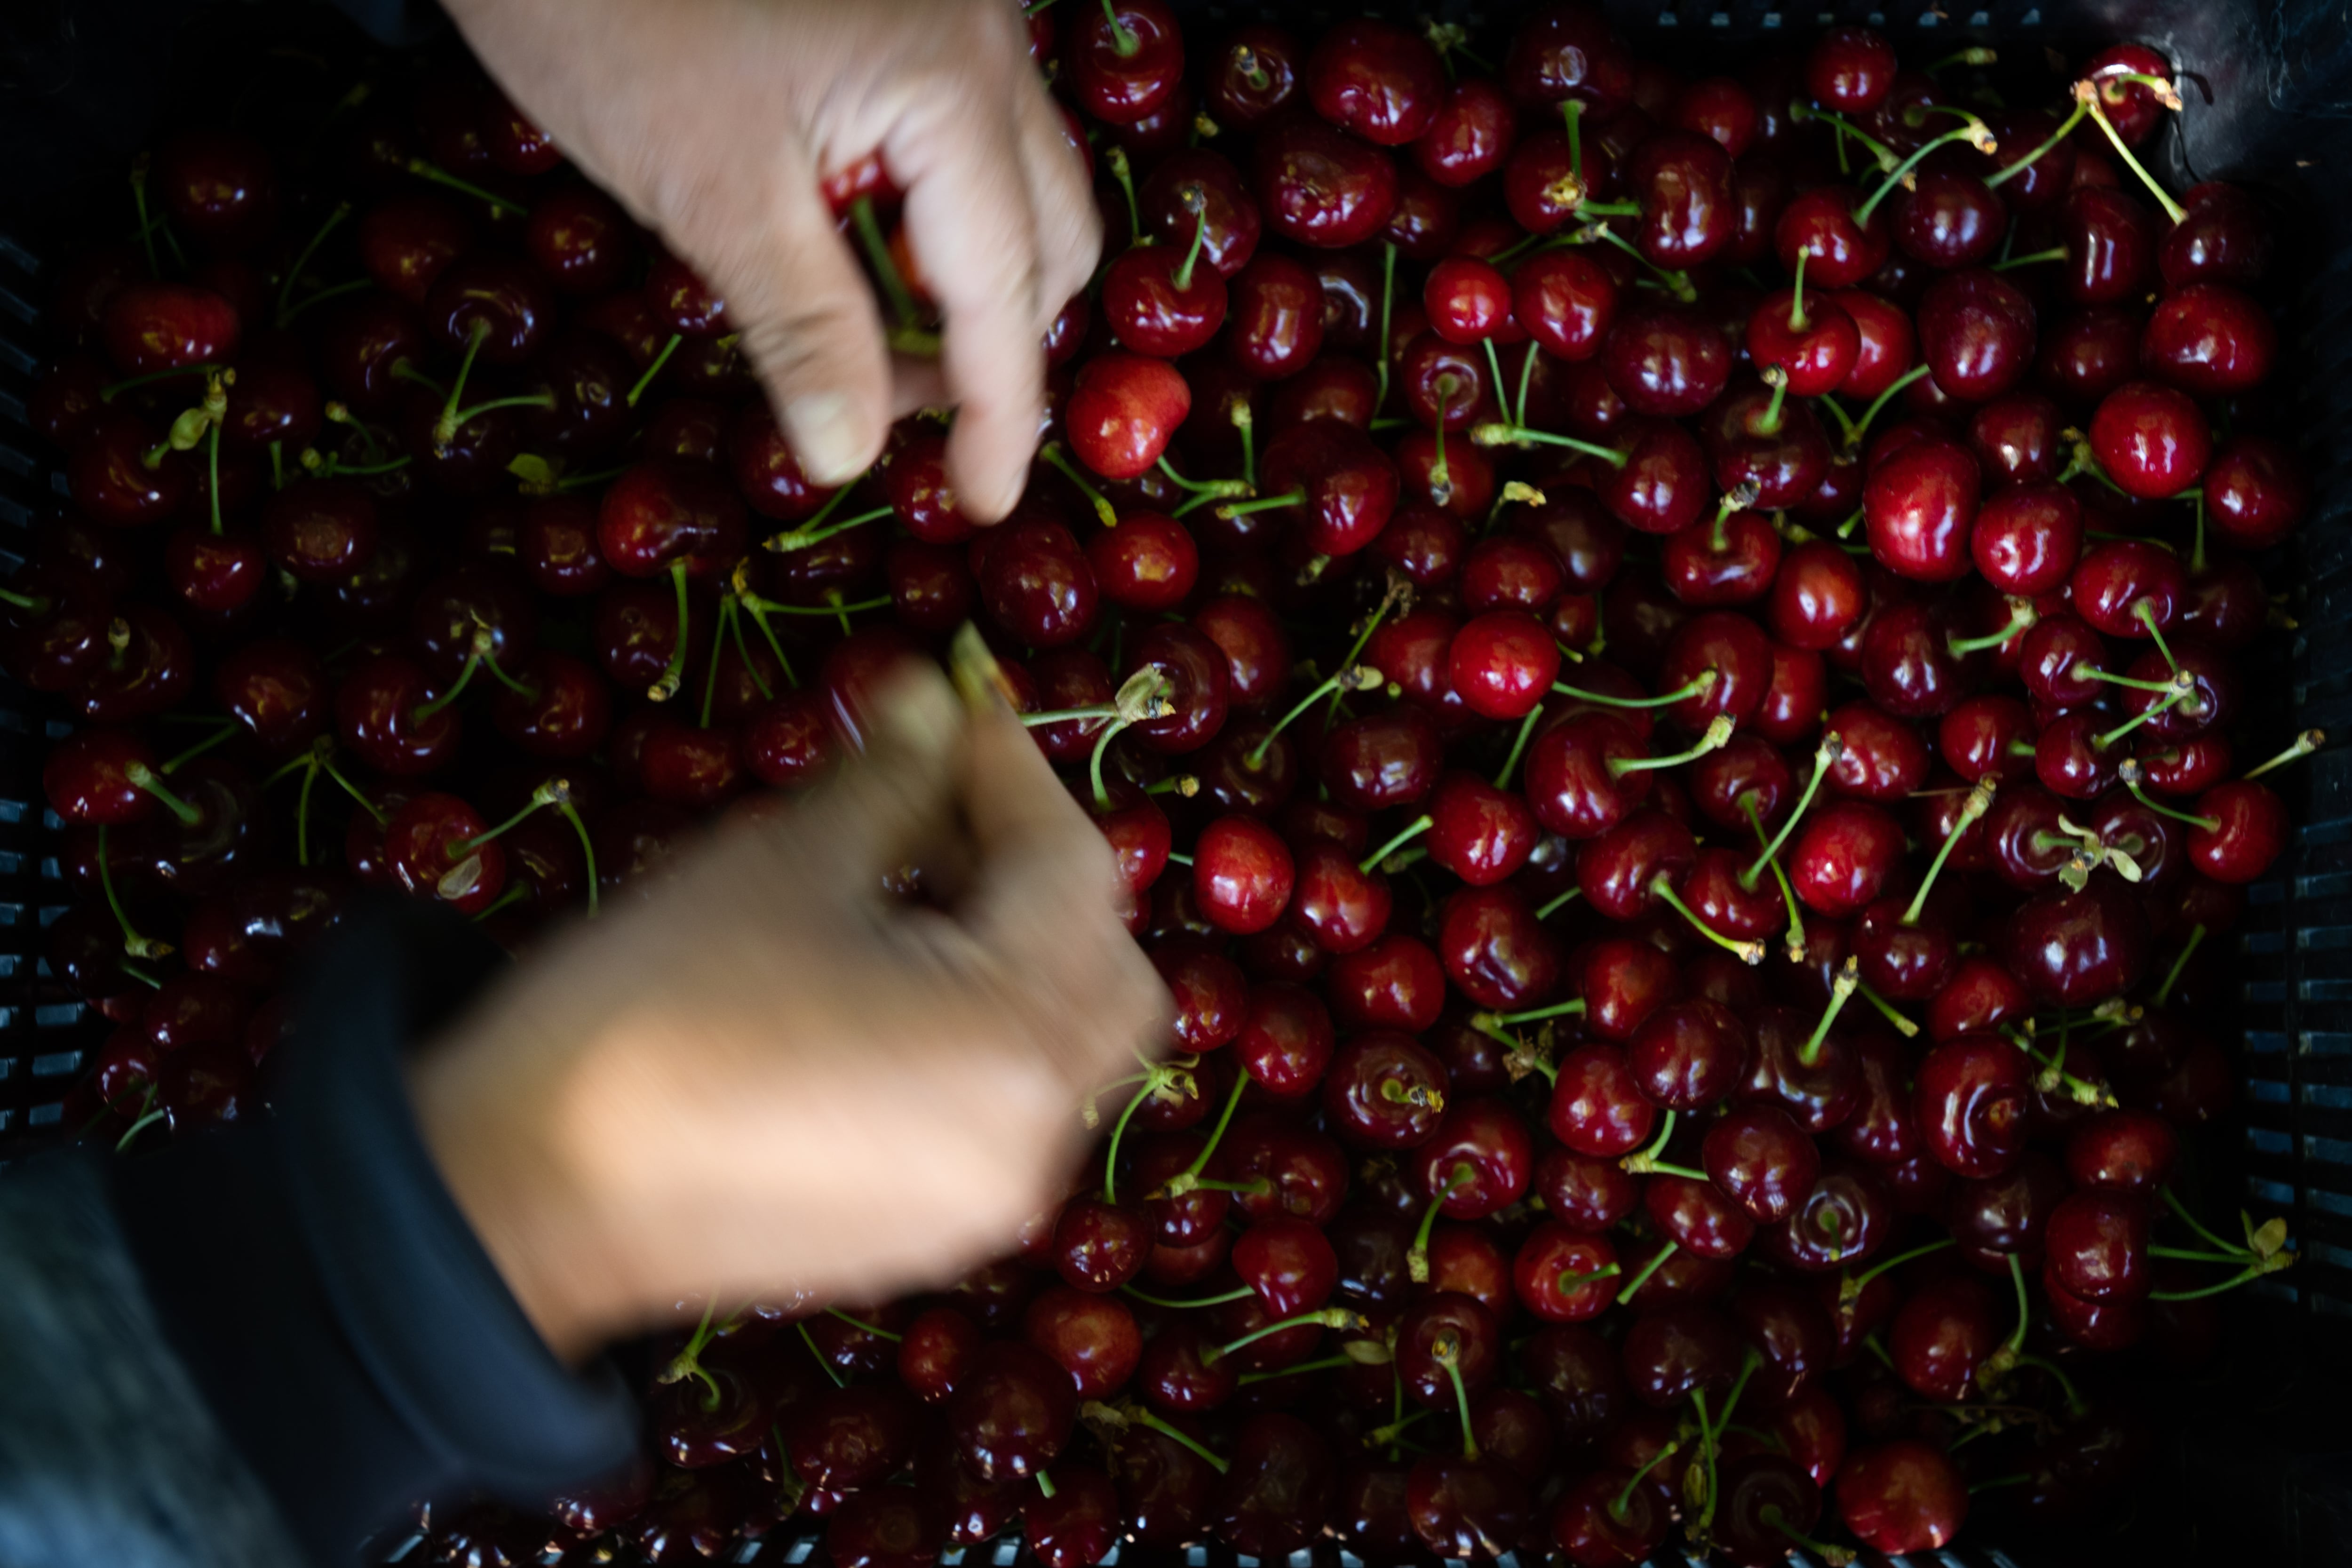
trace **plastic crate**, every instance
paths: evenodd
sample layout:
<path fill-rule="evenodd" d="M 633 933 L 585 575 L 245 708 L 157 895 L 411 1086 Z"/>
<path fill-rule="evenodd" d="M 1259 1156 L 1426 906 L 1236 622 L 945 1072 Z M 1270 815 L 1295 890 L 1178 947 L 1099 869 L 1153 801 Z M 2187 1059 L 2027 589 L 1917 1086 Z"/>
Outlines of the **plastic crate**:
<path fill-rule="evenodd" d="M 1970 1534 L 1965 1549 L 1902 1560 L 1948 1568 L 2242 1562 L 2301 1568 L 2352 1562 L 2352 1428 L 2342 1418 L 2352 1392 L 2352 746 L 2337 745 L 2278 781 L 2302 826 L 2236 935 L 2242 1094 L 2208 1178 L 2210 1205 L 2287 1215 L 2302 1255 L 2297 1268 L 2232 1296 L 2231 1344 L 2221 1365 L 2179 1392 L 2151 1486 L 2109 1534 L 2064 1543 Z M 2301 626 L 2258 698 L 2258 722 L 2280 742 L 2305 726 L 2352 739 L 2352 208 L 2340 177 L 2352 163 L 2352 35 L 2342 9 L 2309 0 L 1999 0 L 1983 5 L 1847 0 L 1780 11 L 1766 0 L 1603 0 L 1619 30 L 1643 54 L 1698 66 L 1803 39 L 1838 21 L 1881 26 L 1910 60 L 1974 43 L 2073 58 L 2119 38 L 2145 41 L 2178 64 L 2187 106 L 2143 153 L 2174 188 L 2221 177 L 2271 191 L 2283 218 L 2283 376 L 2318 497 L 2315 515 L 2265 574 Z M 43 247 L 65 226 L 82 182 L 119 177 L 154 110 L 213 104 L 262 57 L 349 60 L 371 47 L 320 7 L 221 3 L 194 16 L 168 0 L 18 0 L 0 26 L 0 157 L 23 176 L 0 188 L 0 582 L 18 566 L 32 531 L 62 502 L 63 483 L 26 426 L 24 400 L 38 362 Z M 66 731 L 58 710 L 0 678 L 0 1165 L 60 1139 L 62 1100 L 103 1030 L 47 971 L 41 932 L 66 903 L 37 775 L 47 741 Z M 1270 16 L 1307 29 L 1366 9 L 1408 16 L 1436 12 L 1496 42 L 1519 7 L 1503 4 L 1224 5 L 1176 2 L 1204 37 L 1236 20 Z M 817 1542 L 782 1533 L 747 1545 L 726 1560 L 771 1565 L 824 1560 Z M 1233 1552 L 1197 1546 L 1187 1552 L 1114 1554 L 1122 1568 L 1229 1568 Z M 1034 1561 L 1010 1539 L 959 1554 L 969 1568 Z M 1289 1568 L 1358 1568 L 1358 1559 L 1328 1544 L 1293 1557 Z M 266 117 L 324 108 L 298 93 L 268 101 Z M 404 1557 L 417 1541 L 399 1534 L 380 1542 L 379 1560 Z"/>

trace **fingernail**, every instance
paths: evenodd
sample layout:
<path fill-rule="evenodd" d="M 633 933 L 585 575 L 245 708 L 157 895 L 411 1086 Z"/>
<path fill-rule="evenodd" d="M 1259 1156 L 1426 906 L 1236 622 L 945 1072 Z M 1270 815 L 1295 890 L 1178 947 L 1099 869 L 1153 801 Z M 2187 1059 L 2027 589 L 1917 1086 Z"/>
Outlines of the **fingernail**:
<path fill-rule="evenodd" d="M 843 486 L 862 471 L 856 436 L 848 417 L 848 400 L 838 393 L 804 396 L 791 403 L 786 411 L 786 423 L 804 471 L 813 483 L 827 487 Z"/>
<path fill-rule="evenodd" d="M 947 685 L 933 673 L 926 672 L 898 678 L 880 695 L 878 718 L 883 730 L 895 742 L 909 750 L 926 754 L 940 752 L 951 742 L 962 721 L 955 700 Z"/>

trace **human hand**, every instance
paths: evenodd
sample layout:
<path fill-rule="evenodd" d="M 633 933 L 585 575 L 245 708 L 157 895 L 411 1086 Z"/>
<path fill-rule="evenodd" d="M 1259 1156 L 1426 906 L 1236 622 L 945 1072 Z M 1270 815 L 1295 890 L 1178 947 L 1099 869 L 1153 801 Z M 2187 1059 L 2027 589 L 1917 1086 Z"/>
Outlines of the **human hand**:
<path fill-rule="evenodd" d="M 558 1353 L 576 1358 L 693 1295 L 774 1300 L 796 1290 L 854 1302 L 940 1283 L 1008 1247 L 1020 1223 L 1055 1201 L 1084 1145 L 1078 1102 L 1164 1030 L 1165 993 L 1116 913 L 1122 893 L 1110 851 L 1009 710 L 968 717 L 936 673 L 921 671 L 886 690 L 866 756 L 805 802 L 730 821 L 649 893 L 552 940 L 417 1059 L 409 1078 L 419 1124 L 450 1188 L 526 1311 Z M 890 900 L 883 877 L 911 863 L 946 894 L 947 912 Z"/>
<path fill-rule="evenodd" d="M 1002 518 L 1018 500 L 1041 423 L 1044 392 L 1043 337 L 1062 307 L 1087 282 L 1099 249 L 1099 224 L 1078 157 L 1027 53 L 1026 30 L 1012 0 L 451 0 L 447 8 L 484 63 L 517 103 L 584 170 L 692 265 L 719 296 L 805 469 L 817 484 L 844 484 L 875 461 L 894 415 L 945 401 L 959 408 L 948 458 L 962 510 L 980 521 Z M 889 357 L 872 294 L 820 191 L 820 179 L 877 153 L 905 197 L 908 237 L 946 322 L 938 364 Z"/>

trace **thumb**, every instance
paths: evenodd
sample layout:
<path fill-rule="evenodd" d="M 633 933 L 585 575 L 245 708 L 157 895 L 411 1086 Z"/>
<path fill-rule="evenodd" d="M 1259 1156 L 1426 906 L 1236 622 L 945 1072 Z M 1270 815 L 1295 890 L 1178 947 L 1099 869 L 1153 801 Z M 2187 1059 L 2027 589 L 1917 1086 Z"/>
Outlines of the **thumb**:
<path fill-rule="evenodd" d="M 735 248 L 707 271 L 740 331 L 740 346 L 761 378 L 779 423 L 812 482 L 829 487 L 843 485 L 861 475 L 879 455 L 891 416 L 891 374 L 873 294 L 823 199 L 815 175 L 802 158 L 780 158 L 765 209 L 770 219 L 758 241 Z"/>
<path fill-rule="evenodd" d="M 840 877 L 827 887 L 878 890 L 877 874 L 889 872 L 956 831 L 968 723 L 965 710 L 936 667 L 909 658 L 884 680 L 871 701 L 866 749 L 808 805 L 796 826 L 796 838 Z"/>

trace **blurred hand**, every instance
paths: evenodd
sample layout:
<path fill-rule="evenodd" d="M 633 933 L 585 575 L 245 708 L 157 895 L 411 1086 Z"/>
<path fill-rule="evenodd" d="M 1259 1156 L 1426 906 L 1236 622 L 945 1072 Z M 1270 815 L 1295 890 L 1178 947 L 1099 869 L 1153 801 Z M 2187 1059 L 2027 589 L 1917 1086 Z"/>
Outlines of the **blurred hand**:
<path fill-rule="evenodd" d="M 971 719 L 935 672 L 920 670 L 886 691 L 866 757 L 804 803 L 732 820 L 641 900 L 556 936 L 418 1059 L 410 1075 L 419 1123 L 451 1189 L 527 1312 L 558 1352 L 572 1358 L 656 1318 L 679 1300 L 713 1291 L 726 1304 L 802 1290 L 855 1302 L 946 1281 L 1008 1247 L 1020 1223 L 1055 1201 L 1084 1148 L 1078 1101 L 1164 1030 L 1165 992 L 1115 913 L 1121 895 L 1110 850 L 1007 710 Z M 952 897 L 949 913 L 886 898 L 883 877 L 911 863 Z"/>
<path fill-rule="evenodd" d="M 844 484 L 876 459 L 893 416 L 943 400 L 958 406 L 949 461 L 962 509 L 981 521 L 1002 518 L 1018 500 L 1043 414 L 1043 334 L 1096 264 L 1100 229 L 1081 164 L 1030 59 L 1019 5 L 1005 0 L 448 0 L 449 13 L 513 101 L 715 288 L 810 478 L 824 485 Z M 909 243 L 946 321 L 941 361 L 891 363 L 872 295 L 820 192 L 820 178 L 876 153 L 903 191 Z"/>

